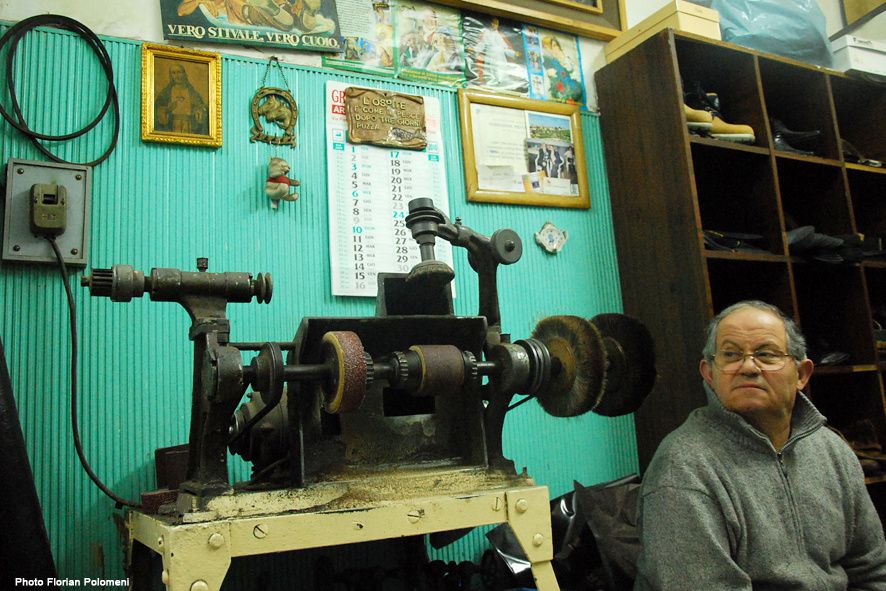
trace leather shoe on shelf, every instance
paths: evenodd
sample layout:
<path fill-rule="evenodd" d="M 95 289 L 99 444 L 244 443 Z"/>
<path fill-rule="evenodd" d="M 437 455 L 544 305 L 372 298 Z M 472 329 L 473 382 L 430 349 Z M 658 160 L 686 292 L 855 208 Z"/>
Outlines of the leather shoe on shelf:
<path fill-rule="evenodd" d="M 775 150 L 805 156 L 815 156 L 814 152 L 800 149 L 793 146 L 780 134 L 776 132 L 773 132 L 773 143 Z"/>
<path fill-rule="evenodd" d="M 701 85 L 697 80 L 688 85 L 689 90 L 684 89 L 684 104 L 693 109 L 707 111 L 712 116 L 712 126 L 710 130 L 711 137 L 721 140 L 745 143 L 755 143 L 755 135 L 752 127 L 742 124 L 732 124 L 725 121 L 720 110 L 720 102 L 717 94 L 705 92 Z"/>
<path fill-rule="evenodd" d="M 700 133 L 709 132 L 712 126 L 712 115 L 707 111 L 699 109 L 694 109 L 685 104 L 684 105 L 684 112 L 687 122 L 687 126 L 691 132 L 696 132 Z"/>
<path fill-rule="evenodd" d="M 773 136 L 780 136 L 792 145 L 802 147 L 807 146 L 821 135 L 821 130 L 797 131 L 788 129 L 780 119 L 772 117 L 770 120 Z"/>
<path fill-rule="evenodd" d="M 856 163 L 873 167 L 882 167 L 882 162 L 880 161 L 864 157 L 851 143 L 844 139 L 841 139 L 841 145 L 844 161 Z"/>

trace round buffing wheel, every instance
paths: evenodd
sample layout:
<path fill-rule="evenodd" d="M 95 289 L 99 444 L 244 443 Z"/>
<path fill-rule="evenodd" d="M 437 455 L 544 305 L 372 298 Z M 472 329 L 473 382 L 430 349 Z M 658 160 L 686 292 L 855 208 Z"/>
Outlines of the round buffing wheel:
<path fill-rule="evenodd" d="M 551 379 L 539 389 L 536 395 L 539 403 L 546 412 L 554 416 L 565 417 L 577 416 L 591 410 L 603 392 L 606 361 L 603 339 L 597 328 L 585 319 L 575 316 L 553 316 L 542 319 L 535 327 L 532 337 L 542 342 L 547 348 L 552 360 Z"/>
<path fill-rule="evenodd" d="M 645 325 L 635 318 L 621 314 L 601 314 L 591 319 L 591 323 L 597 327 L 602 335 L 606 348 L 607 362 L 605 388 L 602 397 L 592 410 L 596 413 L 606 416 L 618 416 L 636 411 L 654 386 L 656 377 L 654 343 L 651 335 Z"/>
<path fill-rule="evenodd" d="M 347 331 L 331 331 L 324 334 L 321 341 L 324 363 L 331 367 L 331 375 L 322 388 L 325 410 L 332 414 L 356 410 L 361 404 L 366 392 L 367 376 L 367 364 L 362 343 L 355 333 Z"/>

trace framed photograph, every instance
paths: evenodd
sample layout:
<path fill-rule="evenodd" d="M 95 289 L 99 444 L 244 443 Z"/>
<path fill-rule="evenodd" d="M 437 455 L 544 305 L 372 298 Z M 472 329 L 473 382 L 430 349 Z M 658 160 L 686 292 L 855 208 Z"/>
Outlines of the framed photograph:
<path fill-rule="evenodd" d="M 458 92 L 467 195 L 469 201 L 517 204 L 587 209 L 591 206 L 579 106 L 465 89 Z"/>
<path fill-rule="evenodd" d="M 221 59 L 219 54 L 202 51 L 150 44 L 142 44 L 142 119 L 141 140 L 200 146 L 220 147 L 222 143 Z"/>
<path fill-rule="evenodd" d="M 535 25 L 609 42 L 626 29 L 624 0 L 435 0 L 440 4 L 451 6 L 462 10 L 494 15 L 522 23 Z"/>

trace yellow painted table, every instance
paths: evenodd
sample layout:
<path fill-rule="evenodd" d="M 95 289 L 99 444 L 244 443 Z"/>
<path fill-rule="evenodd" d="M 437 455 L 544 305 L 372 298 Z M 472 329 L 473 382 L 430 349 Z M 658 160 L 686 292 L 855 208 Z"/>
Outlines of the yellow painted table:
<path fill-rule="evenodd" d="M 462 469 L 404 473 L 355 481 L 322 483 L 302 489 L 234 493 L 217 497 L 198 508 L 196 500 L 180 494 L 177 515 L 149 515 L 133 510 L 127 514 L 130 559 L 135 541 L 162 555 L 162 580 L 169 591 L 219 591 L 232 558 L 403 537 L 508 522 L 528 557 L 538 591 L 560 591 L 551 564 L 553 555 L 548 488 L 536 485 L 529 478 L 476 469 Z"/>

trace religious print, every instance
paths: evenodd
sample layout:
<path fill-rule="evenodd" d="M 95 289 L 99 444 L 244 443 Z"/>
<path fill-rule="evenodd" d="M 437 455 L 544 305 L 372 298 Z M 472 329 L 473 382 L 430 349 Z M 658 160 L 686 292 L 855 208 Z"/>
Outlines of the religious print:
<path fill-rule="evenodd" d="M 195 41 L 207 43 L 225 43 L 252 46 L 280 47 L 305 51 L 338 52 L 343 49 L 335 0 L 160 0 L 164 39 Z"/>
<path fill-rule="evenodd" d="M 576 36 L 532 26 L 524 26 L 524 39 L 526 50 L 526 63 L 529 76 L 531 98 L 557 101 L 578 104 L 583 104 L 585 99 L 583 75 L 578 40 Z"/>
<path fill-rule="evenodd" d="M 465 50 L 465 73 L 467 85 L 480 87 L 495 91 L 515 93 L 524 96 L 528 94 L 529 84 L 522 30 L 522 25 L 493 16 L 467 13 L 463 16 L 463 35 Z"/>
<path fill-rule="evenodd" d="M 465 77 L 461 27 L 462 23 L 460 11 L 421 2 L 397 2 L 395 6 L 395 65 L 397 78 L 459 87 L 463 85 Z"/>

